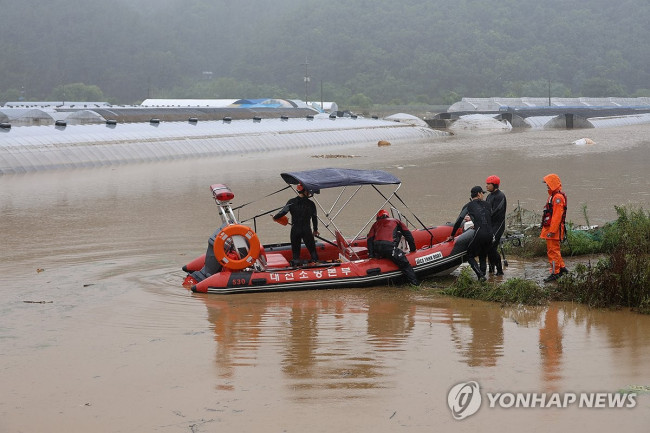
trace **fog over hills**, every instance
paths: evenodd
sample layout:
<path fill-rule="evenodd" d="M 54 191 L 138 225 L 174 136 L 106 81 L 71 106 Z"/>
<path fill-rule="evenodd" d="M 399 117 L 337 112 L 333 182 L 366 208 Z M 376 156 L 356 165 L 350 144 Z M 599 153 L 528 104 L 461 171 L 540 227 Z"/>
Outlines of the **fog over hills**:
<path fill-rule="evenodd" d="M 321 97 L 344 104 L 393 103 L 449 104 L 465 96 L 546 96 L 550 86 L 553 96 L 650 96 L 650 29 L 650 3 L 645 0 L 566 2 L 558 0 L 446 1 L 435 0 L 371 1 L 259 0 L 236 2 L 217 0 L 119 0 L 111 2 L 95 0 L 0 0 L 0 102 L 19 99 L 36 100 L 54 99 L 78 91 L 73 99 L 108 100 L 117 103 L 136 103 L 148 98 L 213 98 L 268 97 L 290 98 Z M 73 83 L 82 83 L 87 87 L 72 87 Z M 303 77 L 310 76 L 307 88 Z"/>

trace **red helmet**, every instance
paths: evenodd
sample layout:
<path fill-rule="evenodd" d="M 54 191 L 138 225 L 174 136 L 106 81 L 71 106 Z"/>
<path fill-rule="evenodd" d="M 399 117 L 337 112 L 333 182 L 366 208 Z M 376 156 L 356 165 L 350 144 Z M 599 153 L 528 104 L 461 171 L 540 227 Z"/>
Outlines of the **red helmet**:
<path fill-rule="evenodd" d="M 384 218 L 388 218 L 390 216 L 388 211 L 383 209 L 381 209 L 377 214 L 377 220 Z"/>
<path fill-rule="evenodd" d="M 499 177 L 495 175 L 492 175 L 486 178 L 486 184 L 489 184 L 500 185 L 500 179 Z"/>
<path fill-rule="evenodd" d="M 297 189 L 298 193 L 300 193 L 305 190 L 304 186 L 302 184 L 298 184 L 296 187 L 296 191 Z"/>

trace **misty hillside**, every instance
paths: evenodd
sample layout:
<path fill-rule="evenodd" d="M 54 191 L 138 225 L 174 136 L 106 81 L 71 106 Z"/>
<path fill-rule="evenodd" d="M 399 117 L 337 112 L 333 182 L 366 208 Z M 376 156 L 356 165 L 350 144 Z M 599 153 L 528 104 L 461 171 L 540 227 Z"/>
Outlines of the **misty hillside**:
<path fill-rule="evenodd" d="M 29 100 L 61 99 L 65 84 L 84 83 L 87 86 L 70 95 L 75 86 L 67 86 L 66 98 L 91 100 L 99 98 L 117 103 L 138 103 L 145 98 L 306 97 L 362 105 L 365 103 L 450 103 L 464 96 L 547 96 L 549 81 L 554 96 L 650 96 L 650 3 L 646 0 L 567 2 L 561 0 L 0 0 L 0 102 L 24 98 Z M 310 76 L 309 87 L 305 90 L 304 73 Z"/>

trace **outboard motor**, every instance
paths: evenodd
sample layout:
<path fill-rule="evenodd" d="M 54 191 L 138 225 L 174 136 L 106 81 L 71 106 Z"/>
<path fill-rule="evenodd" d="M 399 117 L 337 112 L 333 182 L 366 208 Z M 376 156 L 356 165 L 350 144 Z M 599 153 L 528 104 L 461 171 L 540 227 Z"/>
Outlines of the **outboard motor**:
<path fill-rule="evenodd" d="M 190 274 L 193 279 L 197 282 L 199 282 L 218 272 L 222 271 L 222 266 L 217 260 L 214 253 L 214 243 L 215 239 L 218 234 L 226 225 L 225 224 L 216 229 L 215 232 L 209 237 L 208 245 L 205 256 L 205 262 L 203 268 Z"/>
<path fill-rule="evenodd" d="M 222 266 L 215 257 L 214 250 L 214 244 L 216 236 L 220 233 L 223 228 L 231 224 L 237 224 L 237 220 L 231 207 L 231 202 L 234 197 L 234 193 L 225 185 L 221 184 L 214 184 L 210 186 L 215 202 L 219 209 L 219 214 L 222 220 L 222 224 L 214 232 L 209 238 L 205 258 L 204 267 L 200 270 L 190 274 L 195 281 L 199 282 L 216 273 L 222 271 Z"/>

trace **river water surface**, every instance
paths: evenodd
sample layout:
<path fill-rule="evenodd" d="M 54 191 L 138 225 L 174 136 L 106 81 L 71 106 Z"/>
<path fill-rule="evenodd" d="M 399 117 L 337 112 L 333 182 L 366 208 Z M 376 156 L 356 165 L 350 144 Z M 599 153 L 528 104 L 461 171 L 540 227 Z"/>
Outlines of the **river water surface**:
<path fill-rule="evenodd" d="M 314 432 L 553 431 L 565 429 L 595 432 L 646 431 L 650 421 L 650 394 L 640 394 L 633 408 L 490 408 L 485 393 L 611 393 L 632 386 L 650 386 L 650 317 L 626 311 L 591 310 L 580 305 L 556 303 L 540 307 L 509 307 L 392 287 L 232 295 L 195 295 L 181 287 L 183 265 L 203 252 L 218 219 L 208 185 L 225 182 L 236 194 L 235 204 L 251 201 L 283 187 L 279 172 L 324 167 L 387 169 L 404 180 L 400 195 L 425 223 L 438 224 L 454 220 L 474 185 L 482 185 L 489 174 L 499 174 L 511 211 L 518 206 L 539 212 L 548 196 L 541 177 L 555 171 L 561 178 L 569 198 L 568 219 L 579 225 L 587 223 L 601 225 L 616 218 L 615 205 L 650 206 L 650 125 L 580 131 L 534 131 L 496 135 L 456 136 L 418 145 L 369 146 L 257 154 L 0 177 L 0 432 Z M 484 400 L 479 412 L 459 422 L 453 418 L 446 399 L 453 385 L 475 380 L 480 385 Z M 545 259 L 522 261 L 511 258 L 505 275 L 540 279 L 546 271 Z M 263 242 L 288 241 L 288 230 L 265 220 L 257 227 Z M 287 191 L 252 204 L 240 217 L 282 205 L 290 196 Z M 585 136 L 595 141 L 593 146 L 575 146 L 570 143 Z M 341 227 L 353 231 L 359 221 L 344 221 Z M 360 196 L 354 212 L 368 210 Z M 571 258 L 570 265 L 588 258 Z"/>

